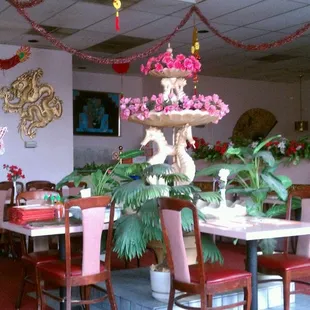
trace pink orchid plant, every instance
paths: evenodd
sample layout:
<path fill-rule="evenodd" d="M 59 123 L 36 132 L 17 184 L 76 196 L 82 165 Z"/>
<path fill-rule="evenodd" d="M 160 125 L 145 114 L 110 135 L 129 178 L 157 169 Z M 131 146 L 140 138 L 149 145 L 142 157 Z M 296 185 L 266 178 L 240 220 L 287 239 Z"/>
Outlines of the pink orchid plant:
<path fill-rule="evenodd" d="M 171 52 L 168 51 L 156 57 L 150 57 L 146 65 L 141 64 L 141 72 L 146 75 L 152 70 L 159 72 L 163 72 L 165 68 L 172 69 L 176 69 L 182 71 L 187 71 L 189 72 L 188 76 L 190 77 L 193 73 L 198 73 L 201 69 L 201 63 L 192 55 L 188 57 L 184 56 L 183 54 L 179 54 L 174 58 Z"/>
<path fill-rule="evenodd" d="M 229 106 L 222 101 L 217 94 L 210 96 L 205 96 L 201 95 L 189 97 L 185 95 L 180 101 L 176 101 L 171 98 L 164 100 L 162 92 L 158 96 L 152 95 L 150 99 L 148 97 L 136 98 L 122 98 L 120 102 L 121 116 L 122 119 L 127 120 L 131 116 L 136 116 L 138 119 L 143 120 L 149 118 L 150 111 L 158 112 L 162 112 L 168 114 L 172 111 L 194 110 L 198 110 L 206 112 L 211 116 L 216 116 L 217 120 L 213 122 L 216 123 L 225 116 L 229 111 Z"/>

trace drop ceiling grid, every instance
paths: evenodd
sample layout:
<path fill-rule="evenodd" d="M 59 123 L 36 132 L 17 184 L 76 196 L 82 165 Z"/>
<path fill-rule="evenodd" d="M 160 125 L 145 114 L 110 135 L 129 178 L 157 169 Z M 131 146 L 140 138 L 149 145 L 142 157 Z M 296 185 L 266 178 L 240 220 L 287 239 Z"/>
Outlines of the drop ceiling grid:
<path fill-rule="evenodd" d="M 27 10 L 35 21 L 39 22 L 44 20 L 43 24 L 46 25 L 78 29 L 82 30 L 61 40 L 67 44 L 79 49 L 84 49 L 120 34 L 131 36 L 156 39 L 155 41 L 130 49 L 115 56 L 126 56 L 143 51 L 159 42 L 158 39 L 170 34 L 179 23 L 190 8 L 190 4 L 174 0 L 143 0 L 120 13 L 121 33 L 116 33 L 114 27 L 115 10 L 112 6 L 101 5 L 73 0 L 46 0 L 43 5 Z M 276 40 L 293 31 L 310 19 L 310 0 L 235 0 L 231 1 L 223 0 L 206 0 L 197 5 L 219 31 L 232 38 L 251 44 L 257 44 Z M 303 67 L 308 69 L 309 63 L 306 52 L 310 39 L 310 33 L 295 41 L 282 47 L 255 54 L 249 54 L 241 49 L 234 48 L 215 36 L 211 32 L 200 36 L 201 49 L 204 65 L 208 69 L 208 61 L 212 61 L 209 67 L 218 68 L 218 72 L 244 72 L 248 70 L 246 75 L 255 74 L 258 64 L 252 59 L 259 55 L 267 55 L 275 53 L 299 56 L 298 60 L 284 62 L 281 64 L 260 66 L 265 69 L 264 76 L 272 75 L 285 69 L 285 75 L 295 74 L 296 70 Z M 51 44 L 39 35 L 30 35 L 25 33 L 30 29 L 29 24 L 20 16 L 13 7 L 8 7 L 7 3 L 0 2 L 0 43 L 18 44 L 27 44 L 29 39 L 39 39 L 39 43 L 31 46 L 53 48 Z M 185 25 L 184 30 L 178 33 L 172 41 L 176 52 L 184 51 L 189 53 L 191 43 L 193 18 Z M 92 70 L 102 71 L 104 66 L 88 63 Z M 205 25 L 196 18 L 199 29 L 206 29 Z M 239 20 L 243 23 L 251 23 L 246 27 L 240 26 Z M 134 70 L 145 59 L 132 66 Z M 167 46 L 162 46 L 160 52 L 165 50 Z M 238 24 L 230 26 L 235 20 Z M 79 61 L 74 63 L 85 63 Z"/>

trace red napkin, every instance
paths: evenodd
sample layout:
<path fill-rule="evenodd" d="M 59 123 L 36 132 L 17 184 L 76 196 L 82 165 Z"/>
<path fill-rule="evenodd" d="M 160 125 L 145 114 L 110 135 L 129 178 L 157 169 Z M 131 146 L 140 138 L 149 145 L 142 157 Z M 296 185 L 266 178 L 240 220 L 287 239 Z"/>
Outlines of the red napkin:
<path fill-rule="evenodd" d="M 23 225 L 29 222 L 37 221 L 54 219 L 55 217 L 55 209 L 50 207 L 46 208 L 35 209 L 21 208 L 14 208 L 14 207 L 9 209 L 9 221 L 16 224 Z"/>

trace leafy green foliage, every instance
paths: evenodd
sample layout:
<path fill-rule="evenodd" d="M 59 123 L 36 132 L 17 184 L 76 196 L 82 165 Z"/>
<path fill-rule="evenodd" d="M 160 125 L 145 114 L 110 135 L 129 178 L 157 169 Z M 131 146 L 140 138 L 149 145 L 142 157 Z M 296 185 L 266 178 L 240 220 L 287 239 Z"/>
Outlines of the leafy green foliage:
<path fill-rule="evenodd" d="M 210 166 L 201 170 L 196 173 L 197 176 L 205 176 L 203 175 L 212 176 L 217 176 L 220 170 L 223 169 L 228 169 L 230 170 L 230 174 L 236 174 L 242 171 L 248 171 L 253 168 L 251 164 L 247 165 L 243 164 L 227 164 L 223 163 L 225 164 L 218 164 Z"/>
<path fill-rule="evenodd" d="M 218 263 L 223 264 L 223 258 L 221 253 L 213 241 L 213 237 L 210 235 L 206 234 L 202 234 L 201 236 L 202 248 L 204 257 L 204 261 L 207 261 L 211 263 L 220 262 Z"/>
<path fill-rule="evenodd" d="M 195 196 L 196 201 L 198 198 L 203 200 L 209 203 L 220 203 L 221 199 L 221 197 L 219 193 L 217 192 L 197 192 L 196 191 Z"/>
<path fill-rule="evenodd" d="M 145 251 L 147 242 L 143 237 L 143 231 L 144 227 L 141 219 L 138 214 L 131 214 L 129 215 L 125 215 L 121 217 L 116 221 L 114 239 L 115 247 L 114 245 L 114 250 L 118 255 L 120 257 L 125 257 L 130 260 L 136 257 L 141 257 Z"/>
<path fill-rule="evenodd" d="M 272 254 L 273 254 L 275 248 L 277 244 L 277 243 L 276 239 L 270 238 L 272 239 L 264 239 L 259 241 L 258 246 L 262 249 L 263 253 L 267 255 Z"/>
<path fill-rule="evenodd" d="M 62 188 L 66 183 L 70 182 L 74 182 L 74 185 L 77 187 L 81 181 L 83 177 L 83 176 L 78 173 L 77 171 L 73 171 L 73 172 L 66 176 L 57 183 L 56 188 L 58 190 Z"/>
<path fill-rule="evenodd" d="M 122 159 L 126 159 L 133 158 L 144 155 L 144 151 L 142 150 L 128 150 L 130 151 L 125 151 L 119 154 L 119 158 Z"/>
<path fill-rule="evenodd" d="M 274 206 L 265 213 L 263 211 L 263 204 L 269 192 L 276 192 L 278 198 L 284 201 L 287 199 L 288 194 L 287 189 L 292 183 L 288 177 L 275 175 L 275 171 L 277 167 L 277 163 L 272 153 L 266 150 L 262 150 L 266 144 L 281 136 L 275 136 L 262 141 L 256 146 L 254 150 L 250 147 L 230 148 L 229 147 L 225 155 L 229 157 L 229 156 L 233 155 L 238 158 L 241 163 L 233 164 L 226 163 L 211 166 L 203 170 L 198 173 L 199 176 L 206 175 L 217 175 L 220 169 L 224 168 L 230 170 L 230 175 L 234 177 L 229 181 L 230 187 L 227 191 L 229 193 L 235 193 L 247 197 L 246 202 L 247 211 L 248 215 L 258 217 L 270 217 L 280 215 L 284 212 L 283 207 Z M 264 252 L 270 252 L 275 244 L 273 240 L 269 239 L 268 241 L 263 241 L 259 244 Z"/>

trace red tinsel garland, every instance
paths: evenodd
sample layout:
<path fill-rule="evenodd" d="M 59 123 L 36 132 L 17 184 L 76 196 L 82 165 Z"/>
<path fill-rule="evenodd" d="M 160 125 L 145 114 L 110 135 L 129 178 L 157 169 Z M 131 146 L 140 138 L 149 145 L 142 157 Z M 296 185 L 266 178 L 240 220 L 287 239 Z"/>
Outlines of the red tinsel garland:
<path fill-rule="evenodd" d="M 255 45 L 256 44 L 243 44 L 242 42 L 235 40 L 223 35 L 215 28 L 210 24 L 208 20 L 203 14 L 198 7 L 194 7 L 194 10 L 203 23 L 205 23 L 208 28 L 217 36 L 222 39 L 227 43 L 232 45 L 235 47 L 245 49 L 251 51 L 261 51 L 266 50 L 272 48 L 281 46 L 290 42 L 304 34 L 306 31 L 310 29 L 310 23 L 305 24 L 305 25 L 297 30 L 293 33 L 282 38 L 276 41 L 274 41 L 270 43 L 263 43 Z"/>
<path fill-rule="evenodd" d="M 40 4 L 45 0 L 27 0 L 23 1 L 17 0 L 10 0 L 9 2 L 16 7 L 21 8 L 31 8 L 38 5 L 39 4 Z"/>
<path fill-rule="evenodd" d="M 204 16 L 198 7 L 193 6 L 174 30 L 174 31 L 157 44 L 143 52 L 138 53 L 130 56 L 116 59 L 112 58 L 104 58 L 92 56 L 81 52 L 64 44 L 49 33 L 42 27 L 30 18 L 26 11 L 21 6 L 15 5 L 16 0 L 9 0 L 12 5 L 17 9 L 18 13 L 22 16 L 31 24 L 34 29 L 55 46 L 76 56 L 84 60 L 86 60 L 100 64 L 117 64 L 128 63 L 139 59 L 146 58 L 155 53 L 160 47 L 169 42 L 174 35 L 187 23 L 193 13 L 196 13 L 201 20 L 214 34 L 222 39 L 226 42 L 238 48 L 241 48 L 252 51 L 263 50 L 281 46 L 294 40 L 302 35 L 310 28 L 310 24 L 308 23 L 293 33 L 282 38 L 282 39 L 269 43 L 264 43 L 256 45 L 252 44 L 243 44 L 242 42 L 235 40 L 223 35 L 209 23 L 208 19 Z"/>

